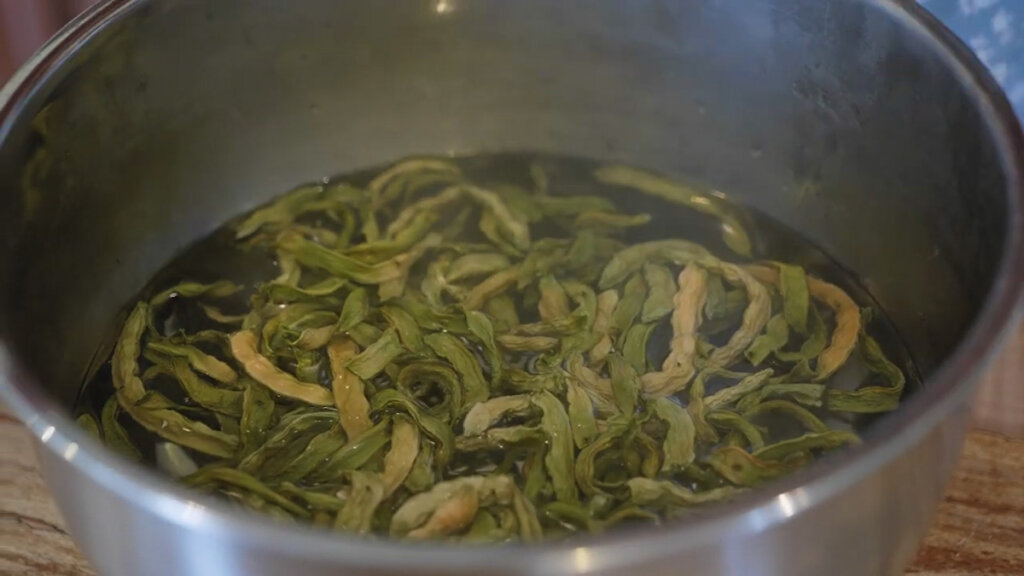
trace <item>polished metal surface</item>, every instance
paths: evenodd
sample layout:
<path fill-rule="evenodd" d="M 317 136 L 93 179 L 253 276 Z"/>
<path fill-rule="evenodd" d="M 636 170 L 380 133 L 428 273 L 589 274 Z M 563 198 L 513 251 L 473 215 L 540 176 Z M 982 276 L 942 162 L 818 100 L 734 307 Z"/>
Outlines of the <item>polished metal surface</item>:
<path fill-rule="evenodd" d="M 369 2 L 242 0 L 114 0 L 92 10 L 64 30 L 0 92 L 0 395 L 39 437 L 45 473 L 74 536 L 101 574 L 612 574 L 896 575 L 915 550 L 958 454 L 975 376 L 1013 319 L 1024 271 L 1021 241 L 1024 143 L 1006 99 L 968 51 L 913 3 L 878 0 L 579 0 L 423 0 Z M 702 511 L 685 522 L 565 544 L 463 549 L 362 540 L 249 518 L 210 503 L 100 449 L 68 419 L 68 410 L 98 344 L 115 328 L 118 310 L 177 251 L 227 218 L 301 181 L 422 153 L 467 153 L 504 150 L 535 150 L 623 161 L 715 185 L 801 231 L 861 276 L 902 332 L 928 381 L 898 413 L 881 419 L 867 434 L 867 442 L 743 500 Z"/>

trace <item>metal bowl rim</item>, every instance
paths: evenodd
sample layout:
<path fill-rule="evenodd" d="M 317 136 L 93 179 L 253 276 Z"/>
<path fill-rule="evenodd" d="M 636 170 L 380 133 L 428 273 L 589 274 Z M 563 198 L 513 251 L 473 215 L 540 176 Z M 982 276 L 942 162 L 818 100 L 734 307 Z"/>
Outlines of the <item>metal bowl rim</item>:
<path fill-rule="evenodd" d="M 379 568 L 418 566 L 428 570 L 491 569 L 501 566 L 531 567 L 545 574 L 563 570 L 583 571 L 592 566 L 613 569 L 722 541 L 738 532 L 763 530 L 841 494 L 845 488 L 861 480 L 913 446 L 970 394 L 975 380 L 1016 323 L 1021 292 L 1024 287 L 1024 137 L 1013 110 L 999 86 L 976 56 L 949 30 L 917 3 L 897 3 L 891 0 L 863 0 L 866 5 L 883 12 L 929 44 L 958 77 L 980 111 L 985 126 L 995 142 L 1007 183 L 1006 239 L 997 277 L 979 314 L 955 351 L 897 413 L 883 418 L 865 433 L 865 444 L 819 461 L 802 471 L 739 500 L 705 508 L 697 518 L 658 527 L 638 528 L 568 543 L 531 544 L 525 556 L 518 546 L 455 547 L 390 541 L 368 541 L 322 530 L 261 521 L 191 492 L 148 469 L 119 459 L 86 434 L 40 386 L 14 356 L 12 346 L 0 339 L 0 396 L 53 457 L 66 459 L 94 481 L 119 494 L 132 494 L 134 504 L 165 522 L 234 541 L 344 565 Z M 89 40 L 150 0 L 107 0 L 76 17 L 23 65 L 0 91 L 0 144 L 6 139 L 16 118 L 37 91 L 43 88 Z"/>

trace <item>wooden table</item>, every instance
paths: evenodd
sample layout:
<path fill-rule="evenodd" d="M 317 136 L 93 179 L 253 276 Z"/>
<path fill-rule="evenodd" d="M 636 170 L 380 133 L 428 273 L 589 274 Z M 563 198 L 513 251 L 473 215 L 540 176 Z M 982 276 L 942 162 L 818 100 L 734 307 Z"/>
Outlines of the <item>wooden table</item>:
<path fill-rule="evenodd" d="M 1024 328 L 994 365 L 979 394 L 976 413 L 976 428 L 968 437 L 964 452 L 952 482 L 937 513 L 932 529 L 907 573 L 923 576 L 999 575 L 1010 576 L 1024 575 L 1024 387 L 1019 384 L 1018 375 L 1024 373 Z M 0 575 L 80 576 L 93 573 L 69 537 L 38 473 L 31 441 L 26 430 L 6 413 L 0 411 Z"/>

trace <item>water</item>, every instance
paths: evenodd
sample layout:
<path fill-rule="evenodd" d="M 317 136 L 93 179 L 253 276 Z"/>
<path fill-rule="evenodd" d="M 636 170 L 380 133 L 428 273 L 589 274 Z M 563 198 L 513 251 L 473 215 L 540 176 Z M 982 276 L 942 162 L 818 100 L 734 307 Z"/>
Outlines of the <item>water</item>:
<path fill-rule="evenodd" d="M 908 376 L 908 392 L 920 384 L 912 359 L 890 321 L 853 274 L 795 231 L 759 212 L 733 205 L 754 246 L 752 259 L 734 254 L 723 240 L 720 220 L 654 197 L 595 182 L 592 175 L 597 163 L 577 158 L 518 154 L 475 156 L 453 160 L 468 179 L 480 186 L 500 193 L 511 188 L 529 190 L 545 186 L 551 195 L 598 195 L 612 201 L 622 212 L 652 215 L 649 224 L 628 229 L 619 237 L 626 244 L 681 237 L 704 245 L 716 256 L 738 263 L 762 259 L 800 264 L 809 274 L 840 286 L 862 307 L 873 310 L 868 332 L 878 341 L 886 356 Z M 245 315 L 262 286 L 283 272 L 275 252 L 242 247 L 234 235 L 242 216 L 185 249 L 156 276 L 138 298 L 144 300 L 185 280 L 206 283 L 228 279 L 244 287 L 241 292 L 217 302 L 218 310 L 225 315 Z M 484 474 L 497 469 L 527 483 L 528 469 L 539 462 L 529 457 L 532 444 L 524 443 L 497 454 L 486 451 L 457 454 L 444 479 L 469 469 Z M 188 298 L 172 298 L 152 319 L 153 328 L 161 335 L 202 333 L 211 330 L 234 330 L 215 320 Z M 170 378 L 154 378 L 149 388 L 163 395 L 194 421 L 228 432 L 239 427 L 238 419 L 204 410 Z M 76 411 L 98 416 L 113 393 L 110 360 L 99 363 L 82 388 Z M 156 464 L 155 448 L 164 441 L 121 411 L 117 419 L 145 463 Z M 301 379 L 331 388 L 332 374 L 325 359 L 304 368 L 302 358 L 278 357 L 277 367 L 289 372 L 305 370 Z M 646 348 L 649 366 L 658 368 L 667 354 L 673 331 L 666 317 L 654 328 Z M 697 463 L 670 478 L 678 484 L 696 490 L 704 489 L 709 468 L 699 462 L 713 451 L 714 445 L 697 446 Z M 761 417 L 753 421 L 763 429 L 766 443 L 801 434 L 800 424 L 782 417 Z M 823 407 L 808 407 L 832 429 L 859 430 L 870 424 L 874 416 L 829 413 Z M 868 378 L 866 367 L 855 356 L 828 382 L 831 387 L 853 390 Z M 321 212 L 298 219 L 308 233 L 332 240 L 344 225 Z M 219 493 L 246 507 L 263 509 L 277 516 L 286 516 L 278 506 L 235 487 L 227 490 L 222 483 Z M 545 367 L 545 353 L 505 353 L 506 363 L 528 375 Z M 521 323 L 537 322 L 536 293 L 528 288 L 515 303 Z M 532 238 L 561 237 L 578 231 L 545 221 L 531 225 Z M 327 179 L 322 184 L 344 182 L 364 187 L 384 168 L 377 168 Z M 458 336 L 481 365 L 481 372 L 488 380 L 492 374 L 483 347 L 467 336 Z M 418 398 L 422 411 L 436 411 L 445 394 L 435 384 Z M 213 339 L 196 343 L 204 353 L 231 360 L 227 343 Z M 366 382 L 368 393 L 391 386 L 398 370 L 381 372 Z M 535 425 L 535 411 L 501 418 L 496 426 Z M 278 398 L 268 429 L 297 407 L 295 403 Z M 220 466 L 227 461 L 188 449 L 183 453 L 199 465 Z M 564 535 L 565 522 L 543 514 L 545 530 L 552 536 Z M 318 426 L 290 441 L 304 449 L 327 427 Z M 718 335 L 707 335 L 705 345 L 722 346 L 736 327 L 738 320 Z M 376 213 L 382 230 L 397 215 L 398 209 L 384 207 Z M 608 477 L 629 473 L 632 465 L 600 464 Z M 468 223 L 465 241 L 479 243 L 488 239 Z M 708 395 L 734 381 L 711 377 L 707 389 Z M 771 367 L 782 374 L 789 366 L 771 357 L 759 368 Z M 752 372 L 758 369 L 743 360 L 729 367 L 737 372 Z M 546 507 L 548 483 L 536 494 L 538 508 Z M 313 522 L 325 523 L 323 510 L 308 506 Z M 97 358 L 108 358 L 114 342 L 103 342 Z M 613 514 L 591 501 L 592 515 Z M 328 489 L 313 481 L 297 484 L 311 490 Z M 444 187 L 438 184 L 416 194 L 421 198 Z M 835 321 L 828 312 L 823 317 L 830 335 Z M 411 271 L 413 278 L 424 273 L 422 263 Z M 380 528 L 385 514 L 378 510 L 375 528 Z M 676 399 L 682 407 L 688 403 L 685 392 Z M 371 464 L 369 469 L 379 472 L 382 463 Z M 151 365 L 143 358 L 140 371 Z M 357 228 L 354 245 L 360 241 Z M 656 426 L 649 434 L 660 434 Z"/>

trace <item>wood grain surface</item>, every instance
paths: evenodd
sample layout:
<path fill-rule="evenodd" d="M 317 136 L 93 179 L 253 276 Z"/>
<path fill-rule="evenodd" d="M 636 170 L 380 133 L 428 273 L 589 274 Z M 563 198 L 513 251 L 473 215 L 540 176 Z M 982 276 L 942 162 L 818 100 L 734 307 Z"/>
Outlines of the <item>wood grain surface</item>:
<path fill-rule="evenodd" d="M 1001 354 L 996 357 L 981 384 L 975 403 L 974 415 L 976 427 L 987 430 L 997 432 L 1009 437 L 1024 440 L 1024 325 L 1021 325 L 1007 341 Z"/>
<path fill-rule="evenodd" d="M 933 526 L 908 574 L 934 576 L 981 575 L 1024 576 L 1024 441 L 976 430 L 969 434 L 963 454 L 951 484 L 933 522 Z"/>
<path fill-rule="evenodd" d="M 64 529 L 58 513 L 38 472 L 33 445 L 27 430 L 0 408 L 0 575 L 34 575 L 72 576 L 93 574 Z"/>
<path fill-rule="evenodd" d="M 917 558 L 907 573 L 921 576 L 1024 575 L 1024 442 L 977 429 L 969 435 L 964 452 L 954 478 L 934 521 L 934 527 L 924 543 Z M 63 528 L 58 514 L 38 473 L 31 441 L 26 430 L 10 417 L 0 413 L 0 575 L 33 575 L 73 576 L 93 574 Z"/>

